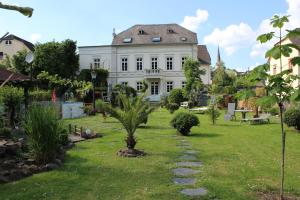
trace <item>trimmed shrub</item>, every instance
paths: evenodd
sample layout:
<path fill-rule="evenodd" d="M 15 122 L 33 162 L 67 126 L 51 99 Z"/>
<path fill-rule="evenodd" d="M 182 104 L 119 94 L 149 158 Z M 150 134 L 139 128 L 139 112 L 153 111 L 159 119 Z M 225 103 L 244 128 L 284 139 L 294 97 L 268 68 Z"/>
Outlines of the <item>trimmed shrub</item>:
<path fill-rule="evenodd" d="M 287 124 L 287 126 L 291 127 L 295 127 L 299 132 L 300 130 L 300 108 L 291 108 L 287 110 L 284 114 L 284 119 L 283 119 L 285 124 Z"/>
<path fill-rule="evenodd" d="M 279 114 L 279 108 L 277 107 L 273 107 L 265 110 L 268 112 L 273 116 L 275 116 Z"/>
<path fill-rule="evenodd" d="M 59 119 L 55 110 L 51 107 L 44 107 L 37 105 L 33 105 L 28 112 L 25 118 L 24 125 L 25 131 L 30 141 L 30 147 L 32 151 L 34 157 L 38 163 L 43 164 L 50 162 L 55 158 L 63 140 L 65 134 L 62 124 L 62 120 Z"/>
<path fill-rule="evenodd" d="M 180 103 L 184 101 L 183 90 L 178 88 L 179 89 L 173 89 L 170 93 L 168 97 L 169 104 L 170 103 L 175 103 L 179 105 L 180 105 Z"/>
<path fill-rule="evenodd" d="M 168 103 L 166 106 L 166 107 L 169 111 L 172 115 L 176 110 L 178 110 L 180 106 L 178 104 L 174 103 Z"/>
<path fill-rule="evenodd" d="M 178 113 L 171 121 L 170 123 L 172 127 L 174 127 L 179 132 L 183 135 L 189 135 L 190 131 L 190 129 L 194 126 L 196 126 L 200 124 L 199 120 L 197 116 L 189 113 Z"/>

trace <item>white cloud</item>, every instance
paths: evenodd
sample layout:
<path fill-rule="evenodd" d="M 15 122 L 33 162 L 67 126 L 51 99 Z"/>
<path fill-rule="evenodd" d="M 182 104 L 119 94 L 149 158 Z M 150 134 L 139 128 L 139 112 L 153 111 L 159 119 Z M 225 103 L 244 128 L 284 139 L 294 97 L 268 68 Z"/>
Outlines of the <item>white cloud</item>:
<path fill-rule="evenodd" d="M 252 43 L 253 43 L 255 33 L 252 29 L 248 24 L 241 22 L 243 23 L 241 23 L 237 25 L 231 25 L 222 30 L 218 28 L 214 29 L 214 30 L 211 34 L 204 37 L 204 43 L 209 44 L 218 45 L 221 47 L 223 47 L 228 55 L 232 55 L 235 51 L 239 49 L 247 46 Z"/>
<path fill-rule="evenodd" d="M 285 29 L 294 29 L 300 27 L 300 0 L 287 0 L 288 6 L 286 13 L 280 15 L 290 15 L 289 21 L 284 28 Z M 264 57 L 265 52 L 269 49 L 279 40 L 275 38 L 267 43 L 261 44 L 258 42 L 254 43 L 252 47 L 252 51 L 250 52 L 250 56 L 253 57 Z M 276 30 L 270 25 L 270 21 L 268 18 L 267 20 L 263 20 L 259 26 L 259 27 L 256 32 L 256 37 L 261 34 L 273 31 L 278 35 L 280 35 L 279 34 L 278 30 Z"/>
<path fill-rule="evenodd" d="M 32 33 L 30 36 L 30 41 L 34 43 L 35 43 L 41 38 L 41 34 L 37 33 Z"/>
<path fill-rule="evenodd" d="M 257 57 L 263 58 L 265 53 L 267 49 L 269 49 L 277 42 L 276 38 L 265 44 L 261 44 L 255 40 L 261 34 L 273 31 L 278 34 L 278 31 L 273 28 L 270 24 L 270 20 L 265 18 L 259 25 L 256 29 L 252 27 L 246 23 L 241 22 L 240 24 L 234 24 L 230 25 L 223 29 L 216 28 L 212 33 L 204 37 L 204 43 L 209 44 L 218 45 L 223 48 L 224 48 L 227 54 L 231 55 L 238 50 L 244 47 L 251 47 L 250 56 L 254 58 Z M 287 12 L 279 15 L 290 15 L 290 22 L 286 25 L 285 29 L 292 29 L 300 27 L 300 0 L 286 0 L 288 7 Z"/>
<path fill-rule="evenodd" d="M 185 16 L 183 21 L 180 25 L 192 31 L 197 31 L 198 27 L 199 29 L 200 24 L 206 22 L 209 16 L 208 11 L 199 9 L 196 12 L 196 16 Z"/>

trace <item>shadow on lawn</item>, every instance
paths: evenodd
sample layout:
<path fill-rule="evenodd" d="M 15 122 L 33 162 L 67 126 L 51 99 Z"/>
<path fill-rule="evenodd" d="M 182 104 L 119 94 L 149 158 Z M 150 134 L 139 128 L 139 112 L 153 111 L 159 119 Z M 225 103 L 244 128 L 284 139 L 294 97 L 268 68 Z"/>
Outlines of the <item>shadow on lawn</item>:
<path fill-rule="evenodd" d="M 144 129 L 153 129 L 158 130 L 158 129 L 162 130 L 173 129 L 170 127 L 156 126 L 140 125 L 142 126 L 140 126 L 137 128 Z"/>
<path fill-rule="evenodd" d="M 202 137 L 205 138 L 203 137 L 209 138 L 214 137 L 218 137 L 223 136 L 221 134 L 211 133 L 192 133 L 192 134 L 188 136 L 190 137 Z"/>

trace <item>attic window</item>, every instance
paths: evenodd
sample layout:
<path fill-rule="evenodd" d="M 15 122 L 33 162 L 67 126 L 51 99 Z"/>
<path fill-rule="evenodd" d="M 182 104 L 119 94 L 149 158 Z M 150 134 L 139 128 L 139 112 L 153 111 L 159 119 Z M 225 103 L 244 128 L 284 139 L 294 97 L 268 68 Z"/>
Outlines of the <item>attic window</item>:
<path fill-rule="evenodd" d="M 12 44 L 12 41 L 11 40 L 7 40 L 6 39 L 5 44 L 8 45 Z"/>
<path fill-rule="evenodd" d="M 173 34 L 171 33 L 175 33 L 176 32 L 172 29 L 168 29 L 168 33 Z"/>
<path fill-rule="evenodd" d="M 152 40 L 152 42 L 160 42 L 161 41 L 161 37 L 153 37 Z"/>
<path fill-rule="evenodd" d="M 123 43 L 131 43 L 132 42 L 132 38 L 124 38 L 123 41 Z"/>
<path fill-rule="evenodd" d="M 179 38 L 182 40 L 180 41 L 184 41 L 184 42 L 188 40 L 186 39 L 188 38 L 184 37 Z"/>
<path fill-rule="evenodd" d="M 139 30 L 139 35 L 144 35 L 145 33 L 145 31 L 143 30 Z"/>

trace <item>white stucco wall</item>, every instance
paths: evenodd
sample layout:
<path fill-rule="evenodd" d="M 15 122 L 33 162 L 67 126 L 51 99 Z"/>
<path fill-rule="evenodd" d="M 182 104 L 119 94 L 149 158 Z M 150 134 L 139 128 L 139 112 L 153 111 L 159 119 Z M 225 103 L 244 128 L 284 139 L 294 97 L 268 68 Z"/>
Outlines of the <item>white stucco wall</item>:
<path fill-rule="evenodd" d="M 113 85 L 117 83 L 128 82 L 129 86 L 136 88 L 136 82 L 141 81 L 145 79 L 145 69 L 151 69 L 151 57 L 158 57 L 158 68 L 162 70 L 163 75 L 160 79 L 160 94 L 166 93 L 166 81 L 173 81 L 173 88 L 182 88 L 182 81 L 185 81 L 185 78 L 181 62 L 182 57 L 192 57 L 193 59 L 197 59 L 197 45 L 185 44 L 187 45 L 149 45 L 115 46 L 106 46 L 84 47 L 79 47 L 80 69 L 88 69 L 91 63 L 93 63 L 94 58 L 100 58 L 104 63 L 103 67 L 109 70 L 109 84 Z M 203 67 L 208 72 L 202 78 L 204 84 L 210 84 L 210 66 L 204 64 Z M 136 58 L 141 57 L 143 61 L 143 71 L 137 71 L 136 66 Z M 124 72 L 121 67 L 121 58 L 128 58 L 128 70 Z M 167 70 L 167 64 L 166 57 L 173 57 L 173 70 Z M 147 79 L 150 83 L 151 79 Z"/>

